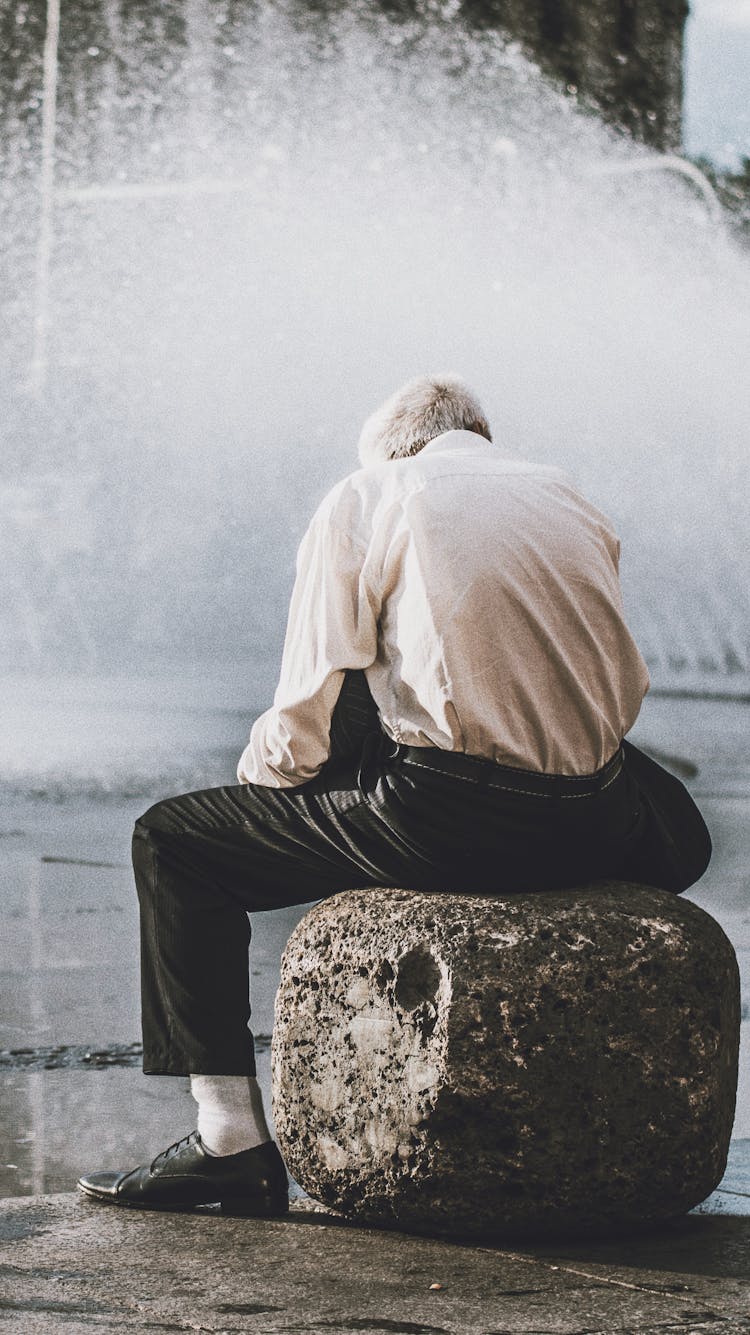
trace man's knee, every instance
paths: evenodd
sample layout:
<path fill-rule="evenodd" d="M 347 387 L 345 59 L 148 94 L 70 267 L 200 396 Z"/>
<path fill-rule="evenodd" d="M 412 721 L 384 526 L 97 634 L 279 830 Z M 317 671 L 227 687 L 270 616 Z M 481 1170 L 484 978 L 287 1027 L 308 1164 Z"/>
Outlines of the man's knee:
<path fill-rule="evenodd" d="M 172 863 L 178 846 L 174 838 L 184 831 L 185 822 L 179 811 L 180 798 L 172 798 L 157 802 L 143 813 L 135 822 L 132 840 L 132 862 L 138 894 L 142 904 L 156 895 L 157 883 L 161 881 L 164 873 Z"/>
<path fill-rule="evenodd" d="M 179 825 L 174 808 L 177 799 L 166 799 L 156 803 L 146 810 L 135 822 L 132 840 L 132 860 L 135 871 L 147 873 L 157 847 L 164 836 L 179 831 Z"/>
<path fill-rule="evenodd" d="M 175 833 L 179 831 L 183 823 L 180 818 L 180 805 L 183 799 L 177 797 L 164 799 L 157 802 L 149 808 L 136 820 L 134 828 L 134 836 L 147 841 L 154 835 L 161 833 Z"/>

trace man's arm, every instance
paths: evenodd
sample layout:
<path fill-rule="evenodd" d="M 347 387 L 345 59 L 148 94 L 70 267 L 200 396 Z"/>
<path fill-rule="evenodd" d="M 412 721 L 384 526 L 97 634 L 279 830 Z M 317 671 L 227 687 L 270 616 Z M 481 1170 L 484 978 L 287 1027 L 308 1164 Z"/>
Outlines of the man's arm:
<path fill-rule="evenodd" d="M 314 777 L 329 756 L 331 719 L 347 669 L 363 669 L 373 662 L 377 652 L 377 623 L 379 609 L 364 579 L 365 545 L 351 535 L 354 516 L 347 517 L 347 506 L 336 503 L 343 495 L 338 487 L 322 504 L 300 545 L 279 681 L 272 707 L 257 719 L 237 769 L 238 780 L 280 788 L 298 785 Z"/>

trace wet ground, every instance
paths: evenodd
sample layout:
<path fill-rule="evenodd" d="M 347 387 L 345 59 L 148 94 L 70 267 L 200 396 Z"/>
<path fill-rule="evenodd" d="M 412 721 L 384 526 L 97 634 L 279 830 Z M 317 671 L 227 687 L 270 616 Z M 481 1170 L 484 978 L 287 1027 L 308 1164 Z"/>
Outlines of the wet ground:
<path fill-rule="evenodd" d="M 69 1189 L 91 1158 L 137 1160 L 191 1128 L 196 1114 L 186 1079 L 144 1078 L 140 1072 L 137 917 L 127 860 L 130 828 L 144 806 L 142 798 L 103 806 L 80 799 L 73 804 L 19 803 L 4 813 L 11 818 L 0 845 L 3 886 L 3 968 L 1 981 L 0 1082 L 4 1139 L 9 1151 L 0 1165 L 0 1196 Z M 255 915 L 252 972 L 253 1006 L 260 1076 L 267 1089 L 270 1085 L 269 1053 L 278 960 L 286 938 L 304 909 Z"/>
<path fill-rule="evenodd" d="M 136 792 L 131 797 L 101 790 L 88 753 L 68 775 L 69 799 L 64 801 L 65 775 L 50 762 L 37 795 L 20 791 L 6 792 L 0 819 L 0 874 L 2 886 L 2 970 L 0 974 L 0 1083 L 3 1156 L 0 1165 L 0 1197 L 68 1191 L 81 1171 L 101 1166 L 126 1166 L 149 1157 L 195 1124 L 187 1080 L 143 1077 L 139 1069 L 137 918 L 128 862 L 131 822 L 148 804 L 144 737 L 148 732 L 153 753 L 182 734 L 186 771 L 200 773 L 200 750 L 212 728 L 211 718 L 183 705 L 167 714 L 142 709 L 140 731 L 126 693 L 104 705 L 106 690 L 101 694 L 97 724 L 103 749 L 107 736 L 120 735 L 119 762 Z M 750 1137 L 750 770 L 746 744 L 750 706 L 743 702 L 653 699 L 648 700 L 633 737 L 670 761 L 688 780 L 711 828 L 716 850 L 709 872 L 689 896 L 719 919 L 737 950 L 742 975 L 743 1007 L 741 1074 L 734 1136 L 737 1141 Z M 287 936 L 305 910 L 301 907 L 253 918 L 252 996 L 260 1078 L 267 1091 L 270 1083 L 270 1037 L 279 958 Z M 241 750 L 243 724 L 226 715 L 216 727 L 217 753 L 205 762 L 205 783 L 230 780 L 230 749 L 221 757 L 231 722 Z M 739 1210 L 750 1198 L 740 1143 L 733 1152 L 734 1176 L 725 1185 Z M 27 715 L 29 755 L 53 726 L 48 706 Z M 66 712 L 70 729 L 78 724 L 73 691 Z M 89 695 L 80 706 L 81 716 L 94 710 Z M 58 718 L 57 743 L 66 728 Z"/>

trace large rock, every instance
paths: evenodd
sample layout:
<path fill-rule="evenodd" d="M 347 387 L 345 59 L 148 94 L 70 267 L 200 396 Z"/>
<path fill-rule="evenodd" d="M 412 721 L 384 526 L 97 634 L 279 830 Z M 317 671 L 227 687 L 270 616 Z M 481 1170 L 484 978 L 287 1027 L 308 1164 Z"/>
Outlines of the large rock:
<path fill-rule="evenodd" d="M 709 1194 L 723 1176 L 734 1112 L 739 1037 L 739 977 L 733 948 L 715 920 L 690 902 L 648 887 L 612 883 L 579 890 L 498 898 L 376 889 L 345 892 L 312 908 L 293 933 L 284 955 L 273 1042 L 274 1117 L 279 1142 L 290 1171 L 312 1197 L 349 1215 L 444 1233 L 540 1234 L 633 1225 L 685 1212 Z"/>

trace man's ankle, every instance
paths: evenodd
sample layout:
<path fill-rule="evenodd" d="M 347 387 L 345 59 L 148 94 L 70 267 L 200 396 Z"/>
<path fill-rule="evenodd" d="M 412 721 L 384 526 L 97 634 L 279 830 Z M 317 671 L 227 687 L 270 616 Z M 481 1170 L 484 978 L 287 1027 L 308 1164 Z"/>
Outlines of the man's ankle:
<path fill-rule="evenodd" d="M 270 1141 L 271 1135 L 265 1116 L 261 1092 L 255 1076 L 211 1076 L 191 1074 L 191 1092 L 198 1104 L 197 1126 L 204 1149 L 212 1156 L 221 1157 L 239 1153 Z"/>

